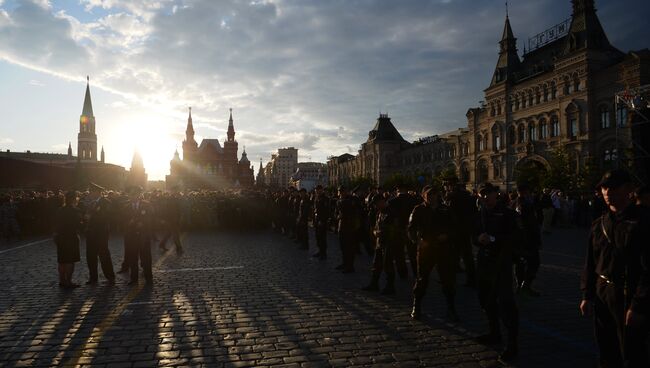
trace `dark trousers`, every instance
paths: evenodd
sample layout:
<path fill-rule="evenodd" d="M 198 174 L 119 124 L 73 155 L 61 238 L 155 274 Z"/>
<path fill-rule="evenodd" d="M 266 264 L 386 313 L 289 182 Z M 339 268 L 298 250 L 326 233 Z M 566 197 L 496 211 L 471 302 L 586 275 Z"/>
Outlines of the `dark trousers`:
<path fill-rule="evenodd" d="M 146 281 L 150 282 L 153 280 L 152 273 L 152 262 L 150 240 L 146 239 L 142 239 L 136 236 L 132 237 L 125 238 L 125 244 L 128 254 L 125 258 L 129 261 L 128 266 L 130 270 L 130 281 L 138 281 L 139 268 L 138 263 L 142 266 L 144 275 Z"/>
<path fill-rule="evenodd" d="M 98 264 L 98 257 L 104 276 L 109 280 L 114 280 L 115 278 L 110 252 L 108 248 L 108 236 L 96 236 L 88 234 L 86 237 L 86 256 L 89 272 L 89 281 L 98 281 L 98 272 L 97 268 Z"/>
<path fill-rule="evenodd" d="M 470 283 L 474 283 L 476 280 L 476 270 L 473 252 L 471 242 L 469 237 L 461 235 L 459 240 L 456 242 L 455 247 L 458 258 L 463 261 L 467 278 L 466 277 L 466 282 Z"/>
<path fill-rule="evenodd" d="M 178 227 L 169 227 L 171 228 L 167 229 L 162 238 L 159 244 L 159 248 L 164 248 L 168 240 L 171 238 L 175 245 L 177 254 L 182 252 L 182 244 L 180 238 L 180 231 Z"/>
<path fill-rule="evenodd" d="M 354 262 L 356 251 L 358 246 L 357 231 L 351 230 L 339 230 L 339 240 L 341 249 L 343 269 L 346 270 L 354 270 Z"/>
<path fill-rule="evenodd" d="M 302 249 L 308 249 L 309 247 L 309 242 L 308 223 L 305 219 L 305 221 L 298 220 L 296 223 L 296 237 L 300 245 L 301 250 Z"/>
<path fill-rule="evenodd" d="M 413 290 L 414 300 L 417 302 L 421 301 L 425 294 L 429 284 L 429 277 L 435 265 L 442 286 L 442 290 L 447 302 L 448 306 L 454 307 L 454 300 L 456 292 L 456 261 L 455 252 L 449 246 L 445 247 L 443 246 L 437 247 L 421 242 L 417 247 L 417 266 L 418 272 L 415 284 Z"/>
<path fill-rule="evenodd" d="M 316 222 L 314 227 L 315 233 L 316 242 L 320 255 L 325 256 L 327 253 L 327 223 L 322 221 Z"/>
<path fill-rule="evenodd" d="M 488 256 L 479 252 L 477 259 L 477 286 L 480 305 L 485 312 L 490 324 L 490 328 L 498 330 L 493 332 L 498 332 L 499 320 L 503 323 L 507 330 L 509 339 L 516 339 L 519 325 L 518 310 L 515 302 L 512 284 L 512 264 L 511 259 L 502 260 L 497 257 Z"/>
<path fill-rule="evenodd" d="M 377 246 L 374 251 L 374 255 L 372 267 L 372 274 L 371 283 L 377 285 L 383 271 L 386 275 L 387 281 L 387 287 L 393 287 L 395 278 L 395 251 L 386 246 Z"/>
<path fill-rule="evenodd" d="M 406 232 L 396 232 L 392 241 L 395 243 L 391 245 L 394 252 L 394 254 L 397 271 L 401 278 L 406 278 L 408 273 L 405 261 L 405 250 L 409 259 L 414 277 L 417 277 L 417 245 L 410 241 Z"/>
<path fill-rule="evenodd" d="M 521 255 L 516 258 L 515 269 L 515 273 L 518 285 L 522 285 L 522 282 L 526 282 L 526 284 L 530 284 L 536 277 L 536 275 L 540 266 L 540 253 L 538 248 L 526 250 L 525 254 Z"/>
<path fill-rule="evenodd" d="M 649 367 L 648 354 L 646 342 L 648 337 L 648 325 L 641 328 L 633 328 L 625 325 L 625 314 L 624 297 L 622 288 L 618 288 L 611 284 L 599 281 L 597 287 L 597 295 L 594 299 L 594 330 L 596 339 L 600 352 L 600 367 Z"/>

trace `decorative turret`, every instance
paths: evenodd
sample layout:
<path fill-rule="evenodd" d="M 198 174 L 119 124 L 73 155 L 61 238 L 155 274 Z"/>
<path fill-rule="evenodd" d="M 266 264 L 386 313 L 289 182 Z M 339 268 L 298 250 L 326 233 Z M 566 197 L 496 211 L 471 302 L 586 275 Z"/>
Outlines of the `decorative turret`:
<path fill-rule="evenodd" d="M 227 138 L 224 144 L 224 156 L 227 166 L 232 166 L 232 170 L 236 169 L 233 167 L 237 165 L 237 158 L 238 144 L 235 138 L 235 133 L 232 114 L 232 108 L 228 111 L 230 111 L 229 122 L 227 132 Z"/>
<path fill-rule="evenodd" d="M 239 164 L 245 165 L 247 168 L 250 164 L 250 162 L 248 158 L 247 159 L 247 154 L 244 146 L 241 158 L 239 162 L 241 163 Z"/>
<path fill-rule="evenodd" d="M 499 56 L 490 86 L 492 86 L 503 81 L 511 79 L 513 74 L 520 65 L 520 60 L 517 51 L 516 43 L 517 39 L 515 38 L 510 24 L 508 15 L 506 13 L 506 18 L 501 40 L 499 43 L 500 47 Z"/>
<path fill-rule="evenodd" d="M 101 153 L 101 157 L 100 159 L 101 163 L 105 163 L 105 154 L 103 146 L 102 145 Z"/>
<path fill-rule="evenodd" d="M 72 151 L 71 142 L 69 142 L 69 144 L 67 152 L 68 157 L 72 157 Z"/>
<path fill-rule="evenodd" d="M 567 43 L 564 49 L 566 53 L 582 49 L 600 50 L 613 51 L 620 54 L 610 43 L 596 14 L 596 10 L 594 0 L 572 0 L 573 11 L 570 29 L 567 38 Z"/>
<path fill-rule="evenodd" d="M 233 123 L 232 112 L 232 108 L 229 109 L 230 113 L 229 122 L 227 133 L 227 139 L 230 143 L 231 142 L 235 140 L 235 132 Z"/>

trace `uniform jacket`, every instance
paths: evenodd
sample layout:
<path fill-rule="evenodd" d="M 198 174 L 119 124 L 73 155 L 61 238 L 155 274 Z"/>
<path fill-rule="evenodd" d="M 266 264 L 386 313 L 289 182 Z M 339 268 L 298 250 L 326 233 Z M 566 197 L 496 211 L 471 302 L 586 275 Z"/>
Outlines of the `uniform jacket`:
<path fill-rule="evenodd" d="M 583 294 L 583 299 L 590 300 L 596 296 L 596 283 L 607 280 L 616 287 L 626 289 L 627 298 L 625 305 L 636 311 L 646 314 L 650 311 L 650 299 L 648 290 L 650 285 L 650 216 L 647 210 L 631 204 L 621 213 L 616 215 L 611 212 L 606 213 L 592 223 L 584 268 L 581 280 L 581 287 Z"/>

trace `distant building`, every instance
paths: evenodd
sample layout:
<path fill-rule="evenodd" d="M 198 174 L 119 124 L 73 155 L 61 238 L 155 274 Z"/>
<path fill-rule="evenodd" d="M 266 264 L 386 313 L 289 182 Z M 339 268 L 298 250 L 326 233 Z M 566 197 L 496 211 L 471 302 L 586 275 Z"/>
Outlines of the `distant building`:
<path fill-rule="evenodd" d="M 142 158 L 137 150 L 133 156 L 131 166 L 129 173 L 127 177 L 127 186 L 137 186 L 143 188 L 147 188 L 147 174 L 146 174 Z"/>
<path fill-rule="evenodd" d="M 310 191 L 318 185 L 328 187 L 327 165 L 323 163 L 313 162 L 301 162 L 297 164 L 297 169 L 291 176 L 290 180 L 294 187 L 298 189 L 305 189 Z"/>
<path fill-rule="evenodd" d="M 99 159 L 97 153 L 97 137 L 95 133 L 95 117 L 93 112 L 88 77 L 82 111 L 79 121 L 79 129 L 77 147 L 77 156 L 73 156 L 71 143 L 69 143 L 67 154 L 27 152 L 12 152 L 8 150 L 0 153 L 0 179 L 0 188 L 58 189 L 85 189 L 90 181 L 111 189 L 123 190 L 126 179 L 126 170 L 121 166 L 105 163 L 105 154 L 102 146 Z"/>
<path fill-rule="evenodd" d="M 381 184 L 394 173 L 427 176 L 446 169 L 453 169 L 464 183 L 472 187 L 487 181 L 506 188 L 513 188 L 522 169 L 533 166 L 543 172 L 548 171 L 550 155 L 557 148 L 566 149 L 576 174 L 580 174 L 589 163 L 595 163 L 601 171 L 621 164 L 633 168 L 639 175 L 648 177 L 649 153 L 648 132 L 641 127 L 643 116 L 630 110 L 629 98 L 619 98 L 626 91 L 648 90 L 650 82 L 650 51 L 646 49 L 625 54 L 611 45 L 598 19 L 593 0 L 573 0 L 573 17 L 530 39 L 521 59 L 518 53 L 515 38 L 507 15 L 502 35 L 497 63 L 482 105 L 468 110 L 466 115 L 468 127 L 411 143 L 405 142 L 386 115 L 381 114 L 367 140 L 355 156 L 347 154 L 330 157 L 328 167 L 330 185 L 337 185 L 358 177 L 368 177 Z"/>
<path fill-rule="evenodd" d="M 254 185 L 254 171 L 244 148 L 241 159 L 237 159 L 238 143 L 235 139 L 235 133 L 231 108 L 227 133 L 227 138 L 222 147 L 218 139 L 203 139 L 200 145 L 194 139 L 194 131 L 190 107 L 186 131 L 186 137 L 182 144 L 183 156 L 182 161 L 177 150 L 170 164 L 170 174 L 166 178 L 167 188 L 176 186 L 186 189 L 219 189 Z"/>
<path fill-rule="evenodd" d="M 298 166 L 298 149 L 291 147 L 283 148 L 278 149 L 277 153 L 272 154 L 271 159 L 266 166 L 263 173 L 264 182 L 266 186 L 277 187 L 285 187 L 289 185 L 291 176 L 296 170 Z"/>

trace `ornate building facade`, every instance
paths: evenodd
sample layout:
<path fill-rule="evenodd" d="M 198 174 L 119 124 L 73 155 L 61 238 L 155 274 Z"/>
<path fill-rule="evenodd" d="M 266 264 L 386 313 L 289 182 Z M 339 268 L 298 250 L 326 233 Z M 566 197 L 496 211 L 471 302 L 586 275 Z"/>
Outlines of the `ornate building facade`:
<path fill-rule="evenodd" d="M 265 186 L 276 187 L 285 187 L 291 184 L 291 177 L 298 167 L 298 150 L 294 147 L 288 147 L 284 148 L 278 148 L 277 153 L 273 153 L 270 160 L 258 176 Z"/>
<path fill-rule="evenodd" d="M 227 138 L 222 147 L 218 139 L 203 139 L 199 146 L 194 137 L 194 131 L 190 107 L 186 130 L 186 137 L 182 144 L 183 156 L 182 161 L 177 150 L 170 164 L 170 174 L 166 178 L 166 184 L 168 188 L 176 186 L 186 189 L 218 189 L 245 186 L 252 186 L 254 182 L 254 171 L 244 149 L 241 157 L 238 161 L 238 143 L 235 139 L 235 133 L 231 108 L 227 133 Z"/>
<path fill-rule="evenodd" d="M 594 162 L 602 169 L 621 164 L 632 167 L 647 176 L 648 159 L 647 130 L 636 129 L 635 123 L 642 116 L 630 110 L 628 103 L 620 103 L 617 97 L 623 91 L 634 90 L 650 83 L 650 52 L 646 49 L 625 54 L 611 45 L 597 17 L 594 0 L 572 0 L 573 12 L 571 18 L 529 39 L 528 48 L 520 59 L 514 34 L 507 15 L 501 38 L 496 66 L 481 106 L 469 109 L 466 114 L 468 124 L 466 128 L 412 143 L 405 142 L 385 115 L 381 115 L 357 156 L 345 155 L 331 158 L 328 163 L 330 184 L 335 185 L 355 177 L 368 177 L 381 184 L 388 176 L 398 172 L 402 174 L 436 172 L 447 168 L 454 169 L 461 180 L 472 187 L 487 181 L 508 188 L 515 186 L 519 170 L 531 165 L 542 170 L 548 169 L 551 152 L 560 147 L 567 152 L 576 173 L 580 173 L 589 162 Z M 645 148 L 637 142 L 646 142 Z"/>

